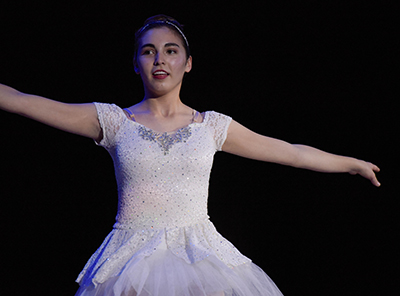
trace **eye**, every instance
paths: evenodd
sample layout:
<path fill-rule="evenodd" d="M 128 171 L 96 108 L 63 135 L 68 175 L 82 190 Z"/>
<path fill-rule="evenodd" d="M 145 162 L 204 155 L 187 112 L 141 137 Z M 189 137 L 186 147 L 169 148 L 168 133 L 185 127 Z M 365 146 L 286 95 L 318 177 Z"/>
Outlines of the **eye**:
<path fill-rule="evenodd" d="M 167 52 L 169 54 L 176 54 L 178 51 L 174 49 L 168 49 Z"/>
<path fill-rule="evenodd" d="M 150 55 L 155 54 L 155 50 L 150 48 L 151 49 L 146 49 L 142 50 L 142 53 L 140 54 L 145 55 Z"/>

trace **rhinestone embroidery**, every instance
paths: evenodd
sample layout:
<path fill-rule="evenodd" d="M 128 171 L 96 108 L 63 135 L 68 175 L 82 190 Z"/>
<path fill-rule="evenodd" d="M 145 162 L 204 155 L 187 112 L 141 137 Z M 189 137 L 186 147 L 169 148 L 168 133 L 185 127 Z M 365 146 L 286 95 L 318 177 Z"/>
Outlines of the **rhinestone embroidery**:
<path fill-rule="evenodd" d="M 166 132 L 164 133 L 158 133 L 154 131 L 143 126 L 138 126 L 138 134 L 145 140 L 156 142 L 162 149 L 162 150 L 166 156 L 169 152 L 169 149 L 176 143 L 186 142 L 192 134 L 191 127 L 185 127 L 178 130 L 174 134 L 170 134 Z"/>

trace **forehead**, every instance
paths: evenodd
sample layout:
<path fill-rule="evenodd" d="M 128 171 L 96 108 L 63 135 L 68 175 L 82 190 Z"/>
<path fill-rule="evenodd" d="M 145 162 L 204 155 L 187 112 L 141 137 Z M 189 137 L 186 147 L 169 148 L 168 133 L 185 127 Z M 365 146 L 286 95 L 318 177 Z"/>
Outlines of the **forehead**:
<path fill-rule="evenodd" d="M 150 43 L 153 44 L 162 43 L 160 44 L 169 43 L 176 43 L 180 45 L 183 45 L 183 41 L 178 32 L 177 32 L 171 28 L 165 27 L 167 26 L 161 26 L 163 27 L 158 27 L 150 29 L 143 33 L 143 34 L 140 38 L 139 45 Z"/>

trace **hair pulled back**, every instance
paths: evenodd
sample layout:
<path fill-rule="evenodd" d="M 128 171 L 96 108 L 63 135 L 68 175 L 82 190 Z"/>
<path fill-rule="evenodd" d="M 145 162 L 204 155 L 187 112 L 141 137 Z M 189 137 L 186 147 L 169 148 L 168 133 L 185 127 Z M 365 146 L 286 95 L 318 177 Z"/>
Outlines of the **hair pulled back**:
<path fill-rule="evenodd" d="M 169 16 L 161 14 L 150 17 L 146 19 L 143 25 L 140 29 L 136 31 L 135 35 L 134 52 L 134 62 L 136 65 L 138 51 L 140 40 L 143 34 L 149 30 L 160 27 L 166 27 L 176 32 L 180 37 L 184 46 L 187 60 L 190 56 L 190 51 L 188 42 L 183 32 L 183 26 L 175 19 Z"/>

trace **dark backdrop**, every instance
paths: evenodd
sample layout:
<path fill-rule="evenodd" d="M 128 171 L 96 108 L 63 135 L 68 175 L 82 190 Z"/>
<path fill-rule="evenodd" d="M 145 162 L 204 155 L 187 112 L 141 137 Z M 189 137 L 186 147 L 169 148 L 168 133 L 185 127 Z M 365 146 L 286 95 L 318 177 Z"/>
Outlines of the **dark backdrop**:
<path fill-rule="evenodd" d="M 174 16 L 185 25 L 193 56 L 193 71 L 185 78 L 182 94 L 183 101 L 199 111 L 212 110 L 227 114 L 257 132 L 294 143 L 303 143 L 338 154 L 350 155 L 376 163 L 381 167 L 381 188 L 375 188 L 362 178 L 343 174 L 324 174 L 253 161 L 222 153 L 216 155 L 210 187 L 209 213 L 218 230 L 272 277 L 285 295 L 395 295 L 394 282 L 397 278 L 395 241 L 398 206 L 395 184 L 394 165 L 398 163 L 395 144 L 399 123 L 394 121 L 393 87 L 394 77 L 388 74 L 393 67 L 395 34 L 392 8 L 379 4 L 325 1 L 271 3 L 246 1 L 242 4 L 222 4 L 199 1 L 174 2 L 104 1 L 54 1 L 30 2 L 10 1 L 0 6 L 0 82 L 24 92 L 40 95 L 65 102 L 113 102 L 125 108 L 142 99 L 141 81 L 134 73 L 132 65 L 133 34 L 147 17 L 160 13 Z M 4 286 L 13 290 L 13 295 L 73 295 L 77 288 L 74 280 L 91 254 L 95 251 L 112 227 L 116 211 L 117 194 L 111 159 L 104 149 L 96 147 L 92 140 L 65 133 L 15 115 L 0 112 L 1 140 L 1 213 Z"/>

